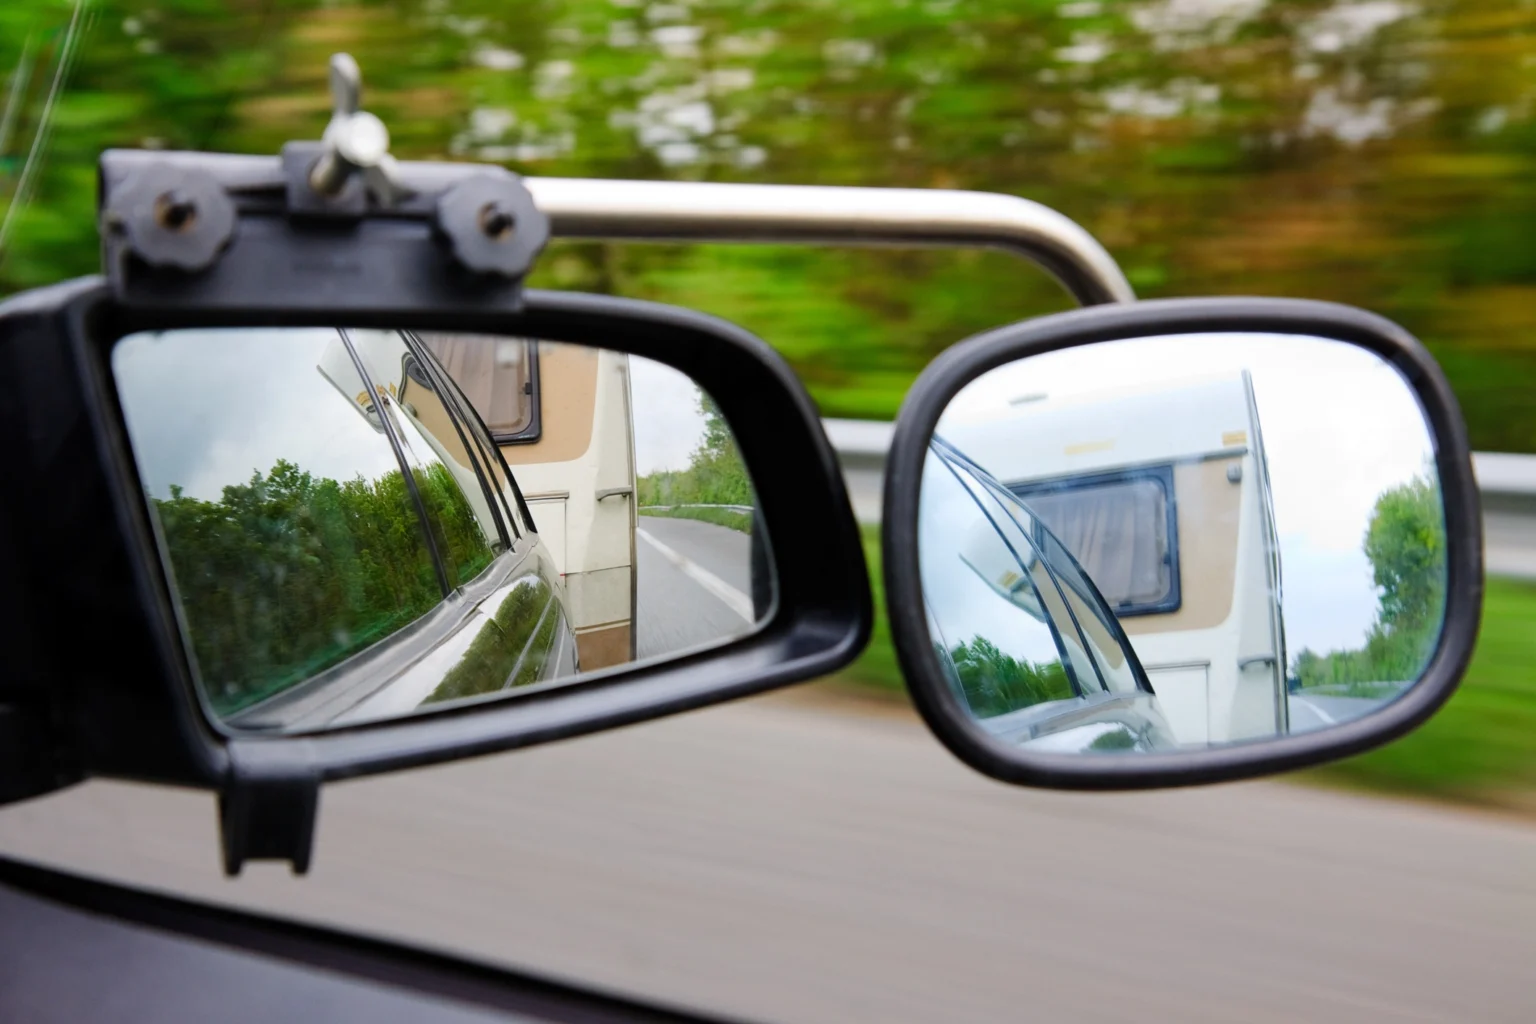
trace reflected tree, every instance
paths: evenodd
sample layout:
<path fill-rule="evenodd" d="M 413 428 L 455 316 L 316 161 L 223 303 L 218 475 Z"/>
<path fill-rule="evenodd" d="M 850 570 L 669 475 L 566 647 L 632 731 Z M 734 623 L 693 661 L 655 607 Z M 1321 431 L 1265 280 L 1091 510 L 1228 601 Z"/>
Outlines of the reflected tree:
<path fill-rule="evenodd" d="M 417 510 L 399 470 L 372 480 L 319 478 L 282 459 L 268 473 L 255 472 L 246 484 L 225 486 L 218 502 L 196 498 L 173 486 L 169 498 L 153 500 L 199 676 L 214 710 L 227 715 L 305 680 L 401 629 L 440 603 L 443 596 Z M 450 538 L 477 529 L 470 507 L 446 469 L 438 465 L 416 474 L 418 486 Z"/>
<path fill-rule="evenodd" d="M 555 644 L 562 615 L 549 584 L 535 575 L 518 581 L 474 639 L 460 662 L 452 668 L 424 703 L 433 703 L 489 694 L 530 684 L 539 680 L 543 666 Z"/>
<path fill-rule="evenodd" d="M 1373 567 L 1374 583 L 1381 589 L 1380 627 L 1398 634 L 1423 634 L 1439 628 L 1445 602 L 1446 544 L 1442 497 L 1438 486 L 1422 476 L 1406 484 L 1386 491 L 1376 503 L 1363 548 Z"/>
<path fill-rule="evenodd" d="M 685 470 L 660 470 L 637 479 L 638 504 L 642 514 L 671 516 L 700 519 L 750 533 L 751 515 L 726 509 L 694 508 L 676 508 L 685 505 L 714 505 L 755 506 L 756 500 L 751 480 L 733 434 L 714 400 L 700 390 L 697 407 L 704 417 L 704 432 Z"/>
<path fill-rule="evenodd" d="M 1361 649 L 1335 651 L 1323 656 L 1304 648 L 1293 661 L 1292 674 L 1298 685 L 1308 688 L 1325 688 L 1344 695 L 1377 696 L 1396 691 L 1396 684 L 1417 679 L 1439 639 L 1444 612 L 1446 577 L 1446 540 L 1442 499 L 1438 485 L 1425 475 L 1381 493 L 1375 504 L 1363 544 L 1379 594 L 1378 613 Z"/>
<path fill-rule="evenodd" d="M 955 646 L 948 651 L 948 660 L 953 666 L 970 709 L 979 717 L 988 718 L 1044 702 L 1073 698 L 1074 692 L 1060 660 L 1036 663 L 1014 657 L 1002 651 L 989 639 L 978 635 Z"/>

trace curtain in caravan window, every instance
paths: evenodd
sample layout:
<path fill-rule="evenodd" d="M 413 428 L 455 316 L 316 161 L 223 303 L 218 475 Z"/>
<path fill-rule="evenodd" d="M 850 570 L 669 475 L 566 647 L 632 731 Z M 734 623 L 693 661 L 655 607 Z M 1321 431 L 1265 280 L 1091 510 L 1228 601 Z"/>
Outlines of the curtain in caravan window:
<path fill-rule="evenodd" d="M 1173 582 L 1168 549 L 1169 501 L 1162 481 L 1151 476 L 1048 491 L 1025 492 L 1020 495 L 1027 505 L 1077 559 L 1112 607 L 1119 611 L 1157 605 L 1168 599 Z"/>
<path fill-rule="evenodd" d="M 494 435 L 518 434 L 528 430 L 532 422 L 531 341 L 497 336 L 421 332 L 419 337 L 461 389 Z"/>

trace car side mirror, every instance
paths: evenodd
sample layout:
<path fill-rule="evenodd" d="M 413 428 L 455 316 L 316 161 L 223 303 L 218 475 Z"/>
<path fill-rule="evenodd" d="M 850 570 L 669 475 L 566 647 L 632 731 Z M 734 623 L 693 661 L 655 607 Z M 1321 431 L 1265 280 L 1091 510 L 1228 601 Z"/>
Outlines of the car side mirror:
<path fill-rule="evenodd" d="M 1005 782 L 1074 789 L 1129 789 L 1236 779 L 1319 763 L 1376 746 L 1421 724 L 1450 696 L 1467 664 L 1477 630 L 1483 588 L 1480 516 L 1464 425 L 1444 376 L 1421 344 L 1391 322 L 1345 306 L 1290 300 L 1197 298 L 1082 310 L 994 330 L 949 349 L 922 374 L 902 408 L 889 458 L 884 502 L 884 563 L 893 638 L 916 705 L 935 734 L 968 765 Z"/>
<path fill-rule="evenodd" d="M 779 355 L 741 328 L 684 309 L 593 295 L 523 290 L 544 230 L 517 178 L 496 167 L 392 163 L 390 208 L 378 211 L 355 178 L 332 197 L 307 192 L 312 151 L 276 158 L 109 152 L 102 160 L 106 274 L 24 294 L 0 305 L 0 405 L 12 440 L 3 529 L 17 539 L 2 578 L 9 604 L 0 687 L 0 802 L 96 776 L 127 777 L 217 790 L 227 871 L 257 857 L 309 864 L 319 789 L 324 782 L 528 746 L 672 714 L 828 673 L 854 659 L 867 640 L 872 610 L 866 566 L 836 458 L 805 390 Z M 463 217 L 463 203 L 509 217 Z"/>

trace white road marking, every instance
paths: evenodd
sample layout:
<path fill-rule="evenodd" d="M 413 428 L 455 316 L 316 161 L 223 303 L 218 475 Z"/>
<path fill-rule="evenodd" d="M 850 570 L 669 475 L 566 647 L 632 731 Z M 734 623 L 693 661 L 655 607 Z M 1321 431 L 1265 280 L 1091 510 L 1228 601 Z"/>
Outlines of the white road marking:
<path fill-rule="evenodd" d="M 665 558 L 718 599 L 749 624 L 754 624 L 756 620 L 751 599 L 740 591 L 657 539 L 645 530 L 637 527 L 635 534 L 651 545 Z"/>
<path fill-rule="evenodd" d="M 1293 702 L 1301 704 L 1310 710 L 1320 718 L 1327 725 L 1333 725 L 1338 724 L 1335 718 L 1311 701 L 1303 697 L 1291 695 L 1289 699 Z"/>

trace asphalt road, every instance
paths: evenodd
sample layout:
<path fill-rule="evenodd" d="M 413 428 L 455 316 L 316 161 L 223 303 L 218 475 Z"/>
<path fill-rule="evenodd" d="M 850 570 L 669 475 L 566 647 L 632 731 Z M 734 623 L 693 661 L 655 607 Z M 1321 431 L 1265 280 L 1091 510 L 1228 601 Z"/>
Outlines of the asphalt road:
<path fill-rule="evenodd" d="M 685 519 L 641 515 L 638 520 L 636 549 L 637 583 L 638 657 L 644 658 L 710 643 L 747 632 L 751 628 L 750 535 L 713 524 Z"/>
<path fill-rule="evenodd" d="M 338 925 L 750 1019 L 793 1021 L 1527 1021 L 1535 1019 L 1536 827 L 1521 822 L 1266 782 L 1145 794 L 1085 795 L 1017 790 L 986 781 L 948 757 L 908 715 L 816 704 L 803 690 L 496 758 L 333 786 L 323 794 L 314 874 L 297 880 L 275 865 L 254 865 L 236 882 L 219 877 L 212 796 L 99 782 L 0 811 L 0 850 L 102 876 Z"/>
<path fill-rule="evenodd" d="M 1326 696 L 1293 693 L 1288 696 L 1290 724 L 1293 731 L 1310 731 L 1334 725 L 1364 716 L 1382 707 L 1384 703 L 1383 699 L 1369 698 Z"/>

